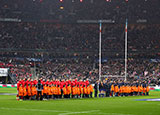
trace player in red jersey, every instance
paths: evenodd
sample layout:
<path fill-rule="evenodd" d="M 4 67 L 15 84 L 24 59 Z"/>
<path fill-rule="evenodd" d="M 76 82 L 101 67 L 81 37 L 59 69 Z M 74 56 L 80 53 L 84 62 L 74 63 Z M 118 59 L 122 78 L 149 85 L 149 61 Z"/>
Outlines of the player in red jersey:
<path fill-rule="evenodd" d="M 89 84 L 89 80 L 87 78 L 86 83 L 87 87 Z"/>
<path fill-rule="evenodd" d="M 22 83 L 21 82 L 21 78 L 17 83 L 17 90 L 19 90 L 19 88 Z"/>
<path fill-rule="evenodd" d="M 38 81 L 35 79 L 33 82 L 34 85 L 37 85 Z"/>
<path fill-rule="evenodd" d="M 25 85 L 25 78 L 22 80 L 21 81 L 22 87 L 26 86 Z"/>

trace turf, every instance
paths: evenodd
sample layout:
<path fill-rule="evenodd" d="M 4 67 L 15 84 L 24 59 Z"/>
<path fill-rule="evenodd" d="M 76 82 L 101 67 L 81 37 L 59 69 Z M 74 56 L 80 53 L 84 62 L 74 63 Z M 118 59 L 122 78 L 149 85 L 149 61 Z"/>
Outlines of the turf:
<path fill-rule="evenodd" d="M 160 98 L 160 92 L 150 92 L 150 96 L 144 96 L 124 97 L 103 98 L 82 99 L 68 99 L 58 100 L 38 101 L 17 101 L 15 96 L 0 96 L 0 115 L 30 115 L 73 115 L 77 114 L 82 115 L 160 115 L 160 102 L 139 101 L 136 101 L 136 99 L 156 98 Z"/>
<path fill-rule="evenodd" d="M 0 93 L 17 93 L 17 88 L 0 88 Z"/>

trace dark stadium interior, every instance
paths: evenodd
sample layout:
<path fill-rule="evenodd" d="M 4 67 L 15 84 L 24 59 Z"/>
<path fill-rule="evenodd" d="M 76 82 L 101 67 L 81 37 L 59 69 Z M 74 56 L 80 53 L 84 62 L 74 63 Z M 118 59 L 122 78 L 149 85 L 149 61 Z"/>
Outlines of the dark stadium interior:
<path fill-rule="evenodd" d="M 25 21 L 30 20 L 28 21 L 37 20 L 49 20 L 71 22 L 76 22 L 76 20 L 82 20 L 80 19 L 89 20 L 95 20 L 106 19 L 113 20 L 117 22 L 123 23 L 127 16 L 130 22 L 136 22 L 139 20 L 146 20 L 149 22 L 159 22 L 160 13 L 160 9 L 159 7 L 160 1 L 158 0 L 139 0 L 137 5 L 137 0 L 107 0 L 99 0 L 83 0 L 83 3 L 78 0 L 63 0 L 63 3 L 58 0 L 12 0 L 13 2 L 8 1 L 10 0 L 1 0 L 0 9 L 0 17 L 3 18 L 17 18 L 21 19 Z"/>
<path fill-rule="evenodd" d="M 160 0 L 0 0 L 0 115 L 160 115 L 160 27 Z"/>
<path fill-rule="evenodd" d="M 83 79 L 89 78 L 91 82 L 95 82 L 98 78 L 98 62 L 99 40 L 99 23 L 91 23 L 95 20 L 104 20 L 108 21 L 102 24 L 102 74 L 108 76 L 110 75 L 115 76 L 124 76 L 124 44 L 125 20 L 128 19 L 128 79 L 134 78 L 135 79 L 147 79 L 155 84 L 160 77 L 159 60 L 160 54 L 160 6 L 160 0 L 139 0 L 138 5 L 136 0 L 112 0 L 107 2 L 106 0 L 85 0 L 81 2 L 78 0 L 64 0 L 61 2 L 58 0 L 12 0 L 12 3 L 8 0 L 1 0 L 0 3 L 0 67 L 10 67 L 10 74 L 14 79 L 27 78 L 33 76 L 32 68 L 36 67 L 36 74 L 41 76 L 43 78 L 74 78 L 77 76 Z M 12 78 L 7 83 L 13 83 Z M 90 22 L 86 23 L 86 21 L 92 21 Z"/>

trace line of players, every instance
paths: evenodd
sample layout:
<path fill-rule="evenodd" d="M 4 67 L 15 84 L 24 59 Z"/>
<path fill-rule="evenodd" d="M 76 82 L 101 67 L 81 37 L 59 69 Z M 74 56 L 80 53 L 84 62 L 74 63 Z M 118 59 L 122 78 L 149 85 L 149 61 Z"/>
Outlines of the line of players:
<path fill-rule="evenodd" d="M 132 96 L 145 95 L 149 95 L 149 88 L 150 90 L 149 86 L 146 81 L 142 82 L 136 81 L 131 82 L 117 81 L 111 82 L 113 81 L 108 82 L 107 80 L 107 83 L 104 79 L 104 81 L 101 81 L 100 84 L 97 80 L 97 84 L 96 82 L 94 89 L 95 87 L 95 97 L 97 97 L 98 89 L 97 91 L 97 86 L 99 83 L 99 91 L 100 89 L 99 97 L 108 97 L 113 96 L 111 97 L 115 96 L 117 97 L 118 96 Z"/>
<path fill-rule="evenodd" d="M 26 100 L 27 99 L 31 100 L 40 99 L 40 100 L 47 99 L 67 98 L 87 98 L 91 97 L 92 99 L 93 87 L 89 82 L 88 80 L 83 80 L 85 81 L 80 80 L 78 81 L 77 79 L 71 80 L 67 80 L 65 81 L 64 79 L 60 81 L 61 80 L 51 80 L 50 82 L 49 78 L 47 81 L 40 79 L 39 81 L 35 80 L 33 80 L 27 79 L 29 80 L 22 79 L 24 80 L 19 80 L 17 84 L 18 95 L 16 96 L 20 99 Z"/>
<path fill-rule="evenodd" d="M 40 98 L 41 99 L 45 98 L 46 99 L 67 98 L 87 98 L 92 97 L 93 89 L 92 85 L 90 84 L 88 80 L 83 81 L 81 80 L 78 81 L 77 79 L 71 80 L 72 79 L 68 80 L 65 81 L 64 79 L 60 81 L 61 80 L 51 80 L 50 82 L 49 78 L 47 81 L 41 79 L 39 80 L 42 85 L 42 87 L 40 91 L 42 93 L 38 93 L 38 81 L 36 80 L 31 80 L 29 79 L 27 80 L 23 79 L 25 80 L 20 80 L 17 84 L 18 95 L 20 99 L 32 99 L 34 100 Z M 145 82 L 139 82 L 135 81 L 131 83 L 126 83 L 122 81 L 117 81 L 112 82 L 104 80 L 103 82 L 101 81 L 102 82 L 97 81 L 94 86 L 95 94 L 95 96 L 96 98 L 99 93 L 99 97 L 119 96 L 126 96 L 149 95 L 149 85 Z"/>

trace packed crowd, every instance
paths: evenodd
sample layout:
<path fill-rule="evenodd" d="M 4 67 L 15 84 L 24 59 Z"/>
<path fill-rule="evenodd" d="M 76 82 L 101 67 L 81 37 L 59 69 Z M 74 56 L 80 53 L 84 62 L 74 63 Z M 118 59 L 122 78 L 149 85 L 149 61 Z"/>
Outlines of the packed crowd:
<path fill-rule="evenodd" d="M 60 60 L 61 59 L 53 60 L 49 60 L 41 62 L 41 61 L 36 62 L 27 60 L 26 58 L 8 58 L 8 60 L 5 56 L 5 58 L 0 58 L 0 68 L 10 68 L 10 75 L 19 82 L 19 79 L 24 79 L 41 77 L 43 79 L 76 79 L 76 78 L 84 80 L 85 79 L 89 79 L 90 83 L 95 83 L 98 78 L 99 78 L 98 63 L 93 61 L 89 63 L 85 60 L 81 59 L 82 60 L 74 59 L 75 60 L 70 59 L 66 59 Z M 133 79 L 137 80 L 137 79 L 150 81 L 148 82 L 151 84 L 158 84 L 160 77 L 159 61 L 154 59 L 143 59 L 139 58 L 139 59 L 130 58 L 128 59 L 127 78 L 129 81 Z M 102 77 L 103 79 L 107 78 L 112 79 L 116 77 L 124 78 L 124 59 L 107 59 L 106 62 L 102 62 Z"/>
<path fill-rule="evenodd" d="M 159 12 L 159 7 L 157 7 L 157 0 L 153 2 L 144 0 L 139 1 L 136 11 L 134 7 L 135 1 L 113 1 L 105 2 L 107 1 L 100 2 L 95 0 L 85 1 L 82 4 L 76 1 L 66 3 L 65 1 L 61 3 L 58 1 L 51 1 L 47 0 L 39 2 L 39 0 L 21 1 L 14 0 L 15 2 L 11 4 L 4 0 L 2 0 L 0 6 L 0 58 L 0 68 L 10 68 L 11 75 L 18 81 L 20 79 L 27 78 L 40 77 L 44 79 L 70 79 L 80 78 L 84 80 L 88 78 L 91 82 L 95 83 L 98 78 L 98 68 L 99 34 L 99 24 L 86 24 L 51 22 L 46 23 L 43 19 L 44 22 L 35 21 L 34 19 L 41 19 L 43 17 L 49 20 L 51 19 L 55 20 L 60 18 L 67 17 L 68 13 L 65 12 L 71 12 L 69 18 L 65 18 L 65 20 L 70 18 L 74 20 L 85 19 L 111 19 L 125 22 L 126 15 L 128 15 L 129 24 L 128 29 L 128 74 L 127 76 L 128 80 L 136 78 L 137 79 L 146 79 L 150 81 L 150 83 L 155 83 L 160 79 L 159 58 L 160 42 L 159 38 L 160 34 L 160 24 L 131 24 L 132 20 L 144 19 L 150 18 L 151 19 L 157 19 Z M 124 24 L 102 24 L 102 74 L 103 78 L 121 77 L 124 76 Z M 23 20 L 18 22 L 11 20 L 8 22 L 4 21 L 3 18 L 18 18 Z M 55 10 L 64 5 L 64 10 Z M 155 9 L 150 10 L 151 7 L 147 6 L 153 4 Z M 48 16 L 48 12 L 53 15 Z M 51 4 L 46 6 L 46 5 L 52 2 Z M 55 5 L 57 7 L 51 7 Z M 111 9 L 114 9 L 112 13 Z M 68 6 L 69 4 L 74 4 Z M 87 15 L 92 14 L 94 15 Z"/>
<path fill-rule="evenodd" d="M 63 3 L 58 0 L 50 1 L 52 0 L 27 0 L 29 1 L 21 0 L 16 0 L 12 3 L 9 3 L 11 2 L 5 0 L 1 0 L 0 11 L 0 18 L 18 18 L 24 20 L 55 20 L 53 21 L 62 20 L 72 22 L 75 20 L 81 20 L 79 19 L 88 20 L 96 20 L 103 19 L 114 20 L 117 22 L 124 22 L 125 18 L 128 17 L 130 21 L 135 23 L 138 20 L 145 20 L 148 22 L 154 22 L 158 21 L 160 14 L 159 1 L 157 0 L 152 1 L 148 0 L 135 1 L 133 0 L 128 1 L 124 0 L 107 0 L 109 1 L 104 0 L 98 1 L 100 0 L 84 0 L 82 3 L 78 0 L 63 0 Z M 152 5 L 152 7 L 148 6 Z M 59 7 L 64 7 L 62 8 Z"/>
<path fill-rule="evenodd" d="M 86 51 L 98 52 L 99 48 L 99 29 L 98 24 L 62 24 L 40 23 L 27 23 L 23 22 L 19 23 L 10 22 L 0 22 L 0 48 L 17 50 L 37 50 L 58 51 L 67 52 L 75 51 L 88 52 Z M 129 25 L 128 30 L 128 51 L 157 51 L 160 49 L 159 45 L 160 41 L 159 42 L 160 30 L 160 26 L 159 24 L 155 25 L 151 25 L 150 24 L 146 25 Z M 103 24 L 102 29 L 102 51 L 104 52 L 108 51 L 117 52 L 123 52 L 124 50 L 124 26 L 126 25 L 117 25 Z"/>

